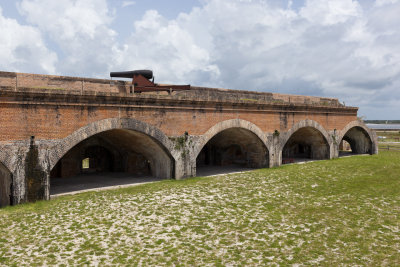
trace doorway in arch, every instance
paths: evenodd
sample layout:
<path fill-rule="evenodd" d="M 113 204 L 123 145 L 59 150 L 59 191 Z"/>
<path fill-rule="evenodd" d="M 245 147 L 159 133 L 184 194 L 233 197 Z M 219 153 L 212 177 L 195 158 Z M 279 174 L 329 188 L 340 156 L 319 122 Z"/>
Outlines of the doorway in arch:
<path fill-rule="evenodd" d="M 248 170 L 258 168 L 268 167 L 269 161 L 269 154 L 267 148 L 257 135 L 247 129 L 239 128 L 231 128 L 222 131 L 210 139 L 204 146 L 196 158 L 196 170 L 197 176 L 203 176 L 224 173 Z"/>
<path fill-rule="evenodd" d="M 372 154 L 372 141 L 367 132 L 361 127 L 355 126 L 348 130 L 343 137 L 339 145 L 339 156 L 343 156 L 359 154 Z"/>
<path fill-rule="evenodd" d="M 320 131 L 312 127 L 305 127 L 301 128 L 292 134 L 284 146 L 282 152 L 282 164 L 310 161 L 311 160 L 316 160 L 329 159 L 329 145 L 327 141 Z"/>
<path fill-rule="evenodd" d="M 154 181 L 173 177 L 173 172 L 174 160 L 163 146 L 151 137 L 143 133 L 131 130 L 121 129 L 113 129 L 95 135 L 83 140 L 67 152 L 57 163 L 51 171 L 50 178 L 50 195 L 111 186 L 132 184 L 142 182 Z"/>

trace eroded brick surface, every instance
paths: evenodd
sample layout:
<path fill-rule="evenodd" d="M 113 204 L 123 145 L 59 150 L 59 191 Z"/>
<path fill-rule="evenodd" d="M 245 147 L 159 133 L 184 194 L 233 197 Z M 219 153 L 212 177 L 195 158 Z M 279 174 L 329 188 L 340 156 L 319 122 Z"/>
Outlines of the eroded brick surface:
<path fill-rule="evenodd" d="M 103 79 L 96 79 L 4 72 L 0 72 L 0 163 L 13 174 L 13 196 L 16 202 L 23 202 L 28 194 L 26 187 L 26 177 L 34 177 L 25 173 L 31 169 L 25 167 L 27 160 L 32 160 L 29 150 L 30 140 L 33 135 L 38 150 L 36 156 L 39 166 L 32 169 L 32 171 L 42 170 L 41 177 L 46 180 L 58 161 L 76 145 L 94 135 L 117 129 L 130 130 L 143 135 L 143 142 L 150 147 L 160 146 L 163 156 L 153 158 L 161 173 L 171 173 L 171 177 L 178 178 L 195 175 L 196 171 L 196 158 L 207 143 L 219 133 L 232 128 L 241 128 L 257 138 L 262 149 L 257 148 L 258 154 L 265 153 L 267 162 L 258 165 L 278 166 L 282 161 L 282 150 L 293 134 L 300 129 L 308 127 L 317 131 L 324 142 L 320 154 L 330 158 L 337 157 L 340 141 L 357 138 L 358 134 L 352 133 L 350 139 L 346 134 L 352 129 L 357 129 L 363 133 L 363 147 L 357 149 L 377 154 L 376 135 L 357 119 L 357 108 L 344 106 L 336 98 L 327 98 L 196 87 L 192 87 L 190 91 L 167 93 L 130 93 L 128 82 Z M 43 181 L 44 197 L 48 199 L 48 181 Z M 308 138 L 307 131 L 303 131 L 305 136 L 298 134 L 296 138 Z M 242 144 L 248 144 L 249 140 L 241 140 Z M 165 166 L 171 169 L 171 172 L 165 170 Z M 150 157 L 156 153 L 148 153 Z"/>

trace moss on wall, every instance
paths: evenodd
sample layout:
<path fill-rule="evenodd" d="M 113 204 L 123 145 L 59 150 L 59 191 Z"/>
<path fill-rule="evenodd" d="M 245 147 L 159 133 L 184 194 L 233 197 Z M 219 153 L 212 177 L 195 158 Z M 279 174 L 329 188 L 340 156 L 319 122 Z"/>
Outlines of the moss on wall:
<path fill-rule="evenodd" d="M 39 163 L 38 150 L 37 146 L 32 145 L 26 155 L 25 166 L 26 183 L 27 193 L 27 201 L 32 202 L 38 200 L 45 200 L 45 183 L 47 176 L 46 172 L 42 168 Z"/>

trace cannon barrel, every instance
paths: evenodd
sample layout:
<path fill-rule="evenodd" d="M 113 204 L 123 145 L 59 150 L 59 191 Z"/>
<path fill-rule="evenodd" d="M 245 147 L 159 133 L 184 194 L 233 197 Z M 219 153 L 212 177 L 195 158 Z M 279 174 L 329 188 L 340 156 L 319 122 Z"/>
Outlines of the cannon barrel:
<path fill-rule="evenodd" d="M 146 78 L 148 79 L 152 79 L 153 78 L 153 74 L 152 70 L 136 70 L 132 71 L 114 72 L 110 72 L 110 77 L 130 78 L 132 78 L 136 75 L 141 75 Z"/>

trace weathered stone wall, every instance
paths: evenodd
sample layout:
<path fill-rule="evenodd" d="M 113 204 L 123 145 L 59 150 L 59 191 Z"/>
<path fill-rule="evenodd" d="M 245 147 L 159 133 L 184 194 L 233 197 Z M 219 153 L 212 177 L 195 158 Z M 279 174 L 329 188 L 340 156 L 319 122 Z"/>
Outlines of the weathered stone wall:
<path fill-rule="evenodd" d="M 7 206 L 11 204 L 11 191 L 12 177 L 11 173 L 4 165 L 0 163 L 0 207 L 2 207 Z"/>
<path fill-rule="evenodd" d="M 30 202 L 35 201 L 39 199 L 45 199 L 46 194 L 44 185 L 47 183 L 48 173 L 44 169 L 40 161 L 38 148 L 32 139 L 30 147 L 25 159 L 25 177 L 27 196 L 27 200 Z"/>
<path fill-rule="evenodd" d="M 170 95 L 156 93 L 150 94 L 130 94 L 127 83 L 119 81 L 53 76 L 9 73 L 0 72 L 0 156 L 0 162 L 4 164 L 12 175 L 13 185 L 11 193 L 15 203 L 49 197 L 49 176 L 56 165 L 67 153 L 73 153 L 73 147 L 98 134 L 123 154 L 136 153 L 147 159 L 155 177 L 178 178 L 196 175 L 196 159 L 206 144 L 219 134 L 228 134 L 229 140 L 240 146 L 240 152 L 227 144 L 218 147 L 222 139 L 213 144 L 225 154 L 221 160 L 228 163 L 231 159 L 232 153 L 243 154 L 243 160 L 255 166 L 279 166 L 282 162 L 282 151 L 290 139 L 295 143 L 304 138 L 311 148 L 314 158 L 330 158 L 337 157 L 339 144 L 342 139 L 358 139 L 358 132 L 352 133 L 353 129 L 362 129 L 364 140 L 354 146 L 356 151 L 377 153 L 376 135 L 357 119 L 357 108 L 343 106 L 335 98 L 325 98 L 194 87 L 189 91 L 178 92 Z M 75 162 L 79 151 L 72 159 L 64 158 L 65 164 L 71 163 L 77 171 L 80 162 Z M 314 142 L 311 133 L 304 128 L 310 129 L 320 136 L 319 143 Z M 34 143 L 29 142 L 34 135 Z M 364 149 L 369 143 L 370 149 Z"/>

